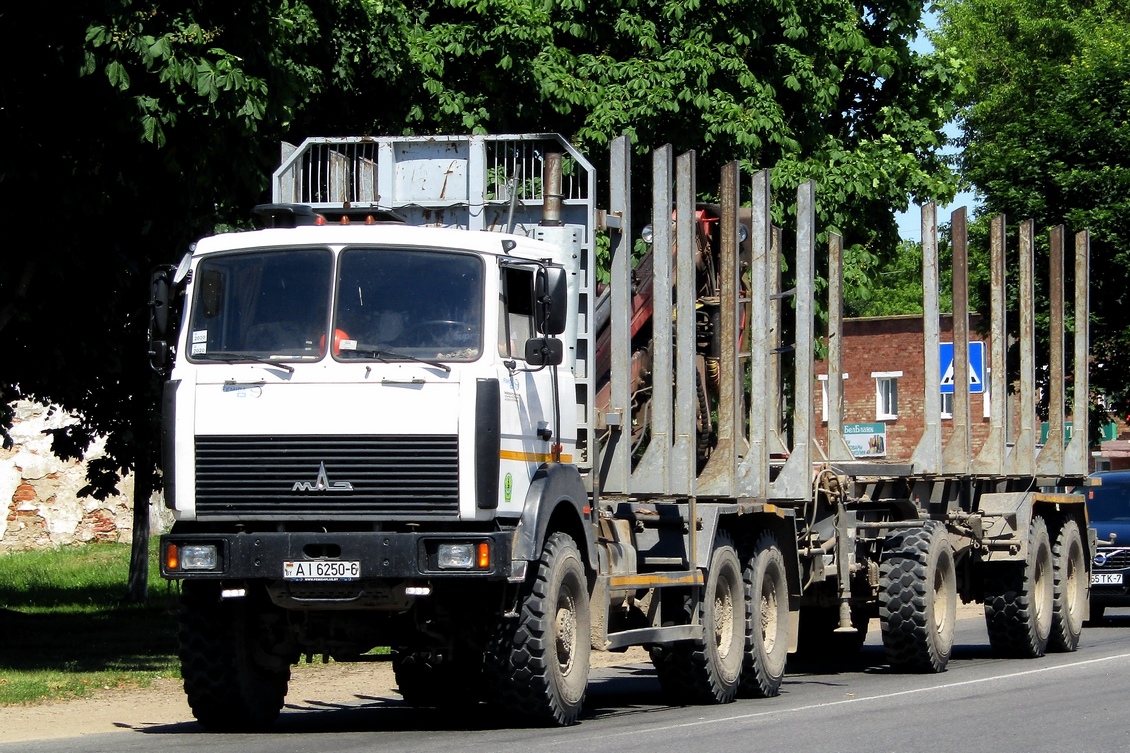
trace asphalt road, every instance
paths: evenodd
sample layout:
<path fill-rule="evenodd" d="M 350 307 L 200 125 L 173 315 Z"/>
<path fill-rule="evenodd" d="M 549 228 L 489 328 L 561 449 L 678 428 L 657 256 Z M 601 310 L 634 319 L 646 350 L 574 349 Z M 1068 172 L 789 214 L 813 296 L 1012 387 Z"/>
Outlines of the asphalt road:
<path fill-rule="evenodd" d="M 284 711 L 274 732 L 260 735 L 212 735 L 192 723 L 76 738 L 0 746 L 0 753 L 131 753 L 138 752 L 277 753 L 389 751 L 516 753 L 551 751 L 594 753 L 686 753 L 769 750 L 880 753 L 887 751 L 1018 751 L 1130 751 L 1126 708 L 1130 693 L 1130 610 L 1113 610 L 1106 625 L 1085 629 L 1079 651 L 1031 660 L 994 659 L 981 620 L 967 619 L 958 622 L 955 650 L 947 671 L 937 675 L 892 674 L 885 665 L 876 629 L 856 662 L 833 669 L 791 666 L 779 698 L 741 701 L 722 706 L 671 707 L 664 704 L 651 666 L 594 671 L 582 724 L 564 729 L 507 729 L 484 716 L 455 719 L 435 711 L 404 708 L 397 697 L 358 699 L 356 704 L 302 712 Z"/>

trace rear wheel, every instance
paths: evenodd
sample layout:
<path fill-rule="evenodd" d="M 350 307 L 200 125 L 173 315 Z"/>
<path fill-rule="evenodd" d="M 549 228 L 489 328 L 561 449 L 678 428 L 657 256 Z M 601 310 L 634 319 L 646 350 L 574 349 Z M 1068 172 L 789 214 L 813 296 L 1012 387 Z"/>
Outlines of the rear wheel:
<path fill-rule="evenodd" d="M 185 583 L 183 587 L 179 620 L 179 649 L 185 692 L 194 716 L 202 726 L 211 731 L 258 731 L 270 727 L 277 717 L 284 703 L 290 675 L 290 661 L 270 653 L 262 642 L 267 631 L 263 629 L 254 606 L 249 599 L 221 601 L 216 589 Z"/>
<path fill-rule="evenodd" d="M 1052 548 L 1053 558 L 1054 588 L 1052 624 L 1048 648 L 1053 651 L 1076 651 L 1081 636 L 1088 595 L 1087 572 L 1082 539 L 1078 523 L 1073 519 L 1066 519 L 1060 529 Z"/>
<path fill-rule="evenodd" d="M 885 543 L 880 570 L 879 612 L 886 655 L 893 668 L 901 671 L 940 672 L 945 669 L 952 649 L 956 614 L 956 574 L 952 550 L 945 527 L 936 521 L 928 521 L 924 527 L 905 529 L 890 536 Z"/>
<path fill-rule="evenodd" d="M 1023 658 L 1035 658 L 1043 655 L 1047 649 L 1051 633 L 1054 607 L 1054 571 L 1052 549 L 1045 521 L 1039 516 L 1034 516 L 1029 527 L 1027 543 L 1028 553 L 1025 561 L 1001 563 L 988 569 L 985 576 L 985 615 L 990 643 L 999 654 Z"/>
<path fill-rule="evenodd" d="M 789 638 L 789 595 L 784 560 L 775 536 L 769 532 L 763 532 L 758 539 L 753 552 L 743 571 L 746 606 L 745 635 L 745 652 L 739 691 L 743 696 L 762 697 L 776 696 L 782 683 L 787 657 Z"/>
<path fill-rule="evenodd" d="M 544 724 L 562 726 L 575 723 L 581 712 L 589 673 L 590 641 L 589 599 L 584 564 L 572 538 L 562 533 L 554 533 L 546 540 L 534 578 L 523 587 L 517 620 L 503 619 L 498 633 L 488 650 L 488 678 L 494 690 L 496 702 L 505 709 Z"/>
<path fill-rule="evenodd" d="M 727 533 L 720 533 L 712 554 L 703 597 L 698 605 L 687 604 L 692 611 L 696 609 L 704 633 L 702 641 L 687 641 L 654 648 L 651 653 L 663 691 L 676 703 L 727 703 L 735 699 L 743 666 L 746 622 L 744 590 L 740 563 L 731 539 Z"/>

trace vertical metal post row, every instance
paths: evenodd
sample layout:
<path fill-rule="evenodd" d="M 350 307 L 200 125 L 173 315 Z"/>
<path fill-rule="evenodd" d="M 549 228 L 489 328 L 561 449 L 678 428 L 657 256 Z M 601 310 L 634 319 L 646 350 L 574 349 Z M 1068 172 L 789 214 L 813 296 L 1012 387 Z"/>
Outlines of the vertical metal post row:
<path fill-rule="evenodd" d="M 611 147 L 610 186 L 610 208 L 607 223 L 613 234 L 611 252 L 611 363 L 610 380 L 611 390 L 610 405 L 604 419 L 610 431 L 605 453 L 604 491 L 627 492 L 630 473 L 631 451 L 631 404 L 630 400 L 631 336 L 630 330 L 631 312 L 631 262 L 632 250 L 630 204 L 630 142 L 625 134 L 613 140 Z"/>
<path fill-rule="evenodd" d="M 738 470 L 738 496 L 766 499 L 769 487 L 769 438 L 780 428 L 779 413 L 774 407 L 779 387 L 771 384 L 773 370 L 769 355 L 772 344 L 779 334 L 771 334 L 774 320 L 779 333 L 779 317 L 770 316 L 771 305 L 775 311 L 778 302 L 770 299 L 771 281 L 774 274 L 779 275 L 779 264 L 774 268 L 772 261 L 772 231 L 770 208 L 771 190 L 770 171 L 764 168 L 752 177 L 750 285 L 748 309 L 750 360 L 750 391 L 748 449 Z"/>
<path fill-rule="evenodd" d="M 990 334 L 991 344 L 990 355 L 991 373 L 986 390 L 988 397 L 991 401 L 990 430 L 974 463 L 974 473 L 1000 476 L 1004 471 L 1007 431 L 1007 359 L 1006 262 L 1005 215 L 997 214 L 991 222 L 990 261 L 990 307 L 991 315 Z"/>
<path fill-rule="evenodd" d="M 832 233 L 829 239 L 828 304 L 828 370 L 825 385 L 828 414 L 825 418 L 828 426 L 826 452 L 830 460 L 853 460 L 854 456 L 843 437 L 844 410 L 843 383 L 843 238 L 837 233 Z"/>
<path fill-rule="evenodd" d="M 672 287 L 671 264 L 673 247 L 672 212 L 673 148 L 668 144 L 654 150 L 652 157 L 652 229 L 652 280 L 653 302 L 652 331 L 652 390 L 649 445 L 632 472 L 632 492 L 668 493 L 670 483 L 670 458 L 672 435 L 672 399 L 674 371 L 672 348 Z"/>
<path fill-rule="evenodd" d="M 937 236 L 937 203 L 929 202 L 921 207 L 923 311 L 924 378 L 923 412 L 924 430 L 911 459 L 914 475 L 936 474 L 941 470 L 940 387 L 934 380 L 940 377 L 940 352 L 939 266 Z"/>
<path fill-rule="evenodd" d="M 1019 389 L 1019 428 L 1014 446 L 1006 461 L 1006 473 L 1015 476 L 1031 476 L 1035 474 L 1035 348 L 1034 315 L 1034 222 L 1030 219 L 1021 223 L 1019 233 L 1019 334 L 1020 356 Z"/>
<path fill-rule="evenodd" d="M 720 186 L 720 326 L 720 360 L 717 441 L 706 467 L 699 476 L 699 495 L 733 497 L 735 493 L 738 455 L 745 453 L 744 441 L 742 399 L 739 391 L 741 384 L 738 334 L 740 315 L 739 302 L 738 217 L 740 166 L 737 160 L 723 165 Z"/>
<path fill-rule="evenodd" d="M 1065 444 L 1065 358 L 1064 339 L 1065 321 L 1064 248 L 1064 227 L 1061 225 L 1051 228 L 1049 240 L 1049 340 L 1048 431 L 1044 444 L 1037 457 L 1036 466 L 1037 475 L 1056 477 L 1062 476 Z"/>
<path fill-rule="evenodd" d="M 812 499 L 812 427 L 814 419 L 813 391 L 814 373 L 814 266 L 815 244 L 815 183 L 809 180 L 797 189 L 797 249 L 795 262 L 796 276 L 796 320 L 793 443 L 792 451 L 780 473 L 770 486 L 772 498 L 805 501 Z"/>
<path fill-rule="evenodd" d="M 1089 274 L 1090 236 L 1088 231 L 1080 231 L 1075 238 L 1074 315 L 1074 326 L 1073 419 L 1073 435 L 1065 454 L 1065 465 L 1064 474 L 1070 476 L 1083 476 L 1088 473 L 1089 465 L 1088 449 L 1090 440 L 1089 433 Z"/>
<path fill-rule="evenodd" d="M 675 339 L 675 439 L 670 458 L 670 493 L 692 496 L 696 494 L 696 473 L 697 469 L 695 411 L 696 407 L 695 332 L 696 275 L 695 262 L 695 194 L 696 188 L 695 153 L 690 151 L 678 156 L 676 163 L 675 240 L 676 244 Z"/>
<path fill-rule="evenodd" d="M 953 386 L 952 432 L 943 452 L 943 473 L 950 475 L 970 475 L 972 468 L 972 448 L 969 397 L 970 377 L 969 373 L 968 258 L 967 214 L 965 206 L 951 213 L 952 255 L 952 291 L 953 303 L 952 326 L 953 358 Z"/>

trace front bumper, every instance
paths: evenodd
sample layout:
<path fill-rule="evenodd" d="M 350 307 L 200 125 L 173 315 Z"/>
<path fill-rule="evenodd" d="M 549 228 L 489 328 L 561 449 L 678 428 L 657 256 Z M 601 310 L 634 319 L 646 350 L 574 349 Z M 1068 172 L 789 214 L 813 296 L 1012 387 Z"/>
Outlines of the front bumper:
<path fill-rule="evenodd" d="M 1130 553 L 1123 548 L 1113 549 L 1099 548 L 1092 563 L 1091 582 L 1091 605 L 1096 606 L 1109 607 L 1130 606 Z"/>
<path fill-rule="evenodd" d="M 285 578 L 285 563 L 359 563 L 359 568 L 355 578 L 360 580 L 401 579 L 471 578 L 504 580 L 524 572 L 524 563 L 511 563 L 512 534 L 506 531 L 482 533 L 333 532 L 171 533 L 161 537 L 161 574 L 168 579 L 257 580 L 280 580 Z M 438 565 L 438 552 L 440 544 L 472 544 L 477 550 L 483 542 L 488 546 L 489 563 L 462 569 L 444 569 Z M 210 544 L 216 546 L 217 559 L 214 569 L 186 569 L 169 556 L 169 548 Z"/>

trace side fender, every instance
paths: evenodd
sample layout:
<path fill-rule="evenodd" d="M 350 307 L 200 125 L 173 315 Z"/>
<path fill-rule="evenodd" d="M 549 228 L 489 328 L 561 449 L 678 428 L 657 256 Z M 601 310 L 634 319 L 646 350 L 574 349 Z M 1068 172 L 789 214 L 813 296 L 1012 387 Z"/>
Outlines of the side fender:
<path fill-rule="evenodd" d="M 590 504 L 584 484 L 576 467 L 568 464 L 548 463 L 542 465 L 534 475 L 525 500 L 523 510 L 514 534 L 512 556 L 513 560 L 534 561 L 540 556 L 542 544 L 552 520 L 557 529 L 573 535 L 586 554 L 590 567 L 596 568 L 597 554 L 593 530 L 587 510 Z"/>

